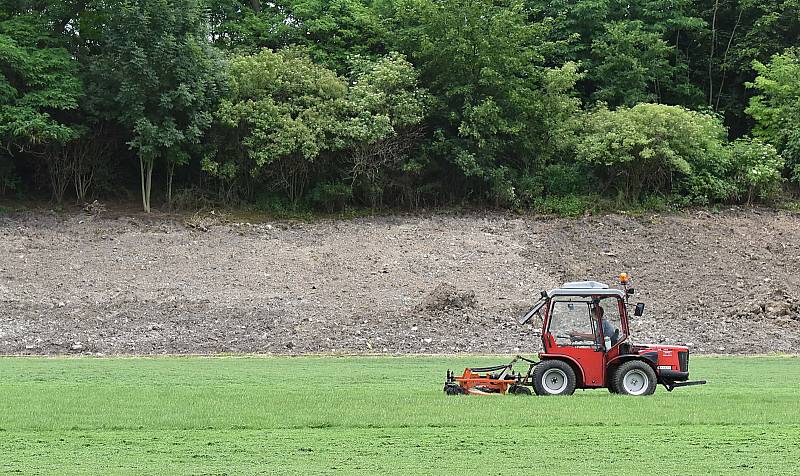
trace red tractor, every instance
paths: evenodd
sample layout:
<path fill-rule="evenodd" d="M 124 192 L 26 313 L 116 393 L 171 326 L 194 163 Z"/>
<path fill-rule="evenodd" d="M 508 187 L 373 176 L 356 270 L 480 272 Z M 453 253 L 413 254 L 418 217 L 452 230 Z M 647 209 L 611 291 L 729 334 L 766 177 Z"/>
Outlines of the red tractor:
<path fill-rule="evenodd" d="M 542 292 L 540 300 L 519 320 L 520 324 L 527 324 L 534 315 L 540 314 L 542 318 L 541 338 L 544 351 L 539 354 L 539 362 L 518 356 L 508 364 L 491 367 L 466 369 L 460 377 L 448 370 L 444 390 L 448 395 L 467 394 L 531 394 L 530 386 L 537 395 L 570 395 L 577 389 L 606 388 L 613 393 L 636 396 L 653 395 L 657 384 L 661 384 L 669 391 L 681 386 L 705 384 L 705 381 L 688 381 L 689 349 L 683 346 L 635 344 L 630 341 L 628 313 L 628 298 L 635 292 L 626 273 L 620 275 L 621 289 L 615 289 L 601 283 L 590 281 L 566 283 L 559 288 Z M 513 365 L 520 360 L 530 364 L 525 374 L 514 373 Z M 636 303 L 633 316 L 641 316 L 644 311 L 644 303 Z"/>

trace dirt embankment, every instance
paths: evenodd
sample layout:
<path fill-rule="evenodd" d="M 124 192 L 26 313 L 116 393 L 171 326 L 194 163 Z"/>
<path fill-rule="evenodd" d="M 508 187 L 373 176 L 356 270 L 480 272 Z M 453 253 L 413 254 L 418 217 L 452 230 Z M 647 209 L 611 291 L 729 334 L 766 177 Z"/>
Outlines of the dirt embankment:
<path fill-rule="evenodd" d="M 767 210 L 728 210 L 720 213 L 698 212 L 666 216 L 631 217 L 615 215 L 568 220 L 489 214 L 384 217 L 312 223 L 219 223 L 215 220 L 190 227 L 181 219 L 142 216 L 23 214 L 0 217 L 0 354 L 138 354 L 248 352 L 271 353 L 342 352 L 369 353 L 536 352 L 540 343 L 533 329 L 516 325 L 515 319 L 542 291 L 569 280 L 591 279 L 608 282 L 621 270 L 633 275 L 638 299 L 648 304 L 645 316 L 632 323 L 637 341 L 684 343 L 701 353 L 798 352 L 800 345 L 800 220 L 797 215 Z"/>

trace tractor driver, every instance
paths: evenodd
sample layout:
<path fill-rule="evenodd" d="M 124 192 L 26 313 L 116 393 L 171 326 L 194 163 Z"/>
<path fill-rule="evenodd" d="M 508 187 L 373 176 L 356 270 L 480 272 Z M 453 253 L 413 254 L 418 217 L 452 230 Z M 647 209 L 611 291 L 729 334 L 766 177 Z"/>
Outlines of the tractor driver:
<path fill-rule="evenodd" d="M 604 308 L 597 303 L 595 306 L 596 311 L 599 315 L 602 328 L 602 333 L 604 337 L 610 337 L 612 348 L 619 340 L 619 330 L 614 328 L 614 327 L 609 321 L 604 318 Z M 597 339 L 600 345 L 600 335 L 596 336 L 589 333 L 570 333 L 570 337 L 574 340 L 593 340 Z"/>
<path fill-rule="evenodd" d="M 603 336 L 611 338 L 611 346 L 613 347 L 619 340 L 619 329 L 615 329 L 612 323 L 611 323 L 606 319 L 604 317 L 604 308 L 597 303 L 596 307 L 598 311 L 601 323 Z"/>

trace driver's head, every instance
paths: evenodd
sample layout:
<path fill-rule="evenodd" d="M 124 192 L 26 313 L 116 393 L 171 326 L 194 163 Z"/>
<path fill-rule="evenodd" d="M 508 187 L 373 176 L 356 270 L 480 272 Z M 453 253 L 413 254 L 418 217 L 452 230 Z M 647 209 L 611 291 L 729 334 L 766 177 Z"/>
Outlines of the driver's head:
<path fill-rule="evenodd" d="M 597 311 L 601 320 L 604 316 L 604 308 L 598 304 L 597 307 Z"/>

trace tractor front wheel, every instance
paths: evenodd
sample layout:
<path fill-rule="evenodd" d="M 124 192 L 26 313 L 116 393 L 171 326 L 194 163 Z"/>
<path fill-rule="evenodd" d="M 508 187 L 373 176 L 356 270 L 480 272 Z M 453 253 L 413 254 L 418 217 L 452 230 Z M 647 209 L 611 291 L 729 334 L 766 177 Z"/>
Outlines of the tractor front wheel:
<path fill-rule="evenodd" d="M 534 369 L 533 376 L 534 389 L 537 395 L 541 396 L 562 395 L 570 395 L 574 393 L 576 385 L 576 378 L 575 373 L 571 366 L 565 362 L 558 360 L 544 360 L 537 364 Z"/>
<path fill-rule="evenodd" d="M 619 394 L 635 396 L 643 396 L 650 395 L 654 393 L 657 382 L 655 373 L 651 366 L 644 362 L 636 360 L 632 360 L 624 363 L 615 372 L 612 384 Z"/>

